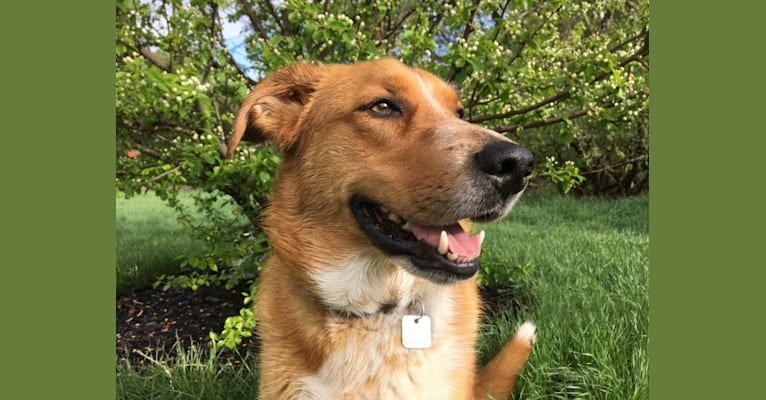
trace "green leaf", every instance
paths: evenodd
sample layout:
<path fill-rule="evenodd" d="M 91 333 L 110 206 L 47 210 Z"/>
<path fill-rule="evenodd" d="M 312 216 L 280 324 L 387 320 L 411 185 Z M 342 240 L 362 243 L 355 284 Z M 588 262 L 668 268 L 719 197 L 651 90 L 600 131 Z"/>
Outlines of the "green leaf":
<path fill-rule="evenodd" d="M 567 128 L 560 130 L 560 139 L 564 144 L 568 144 L 572 142 L 574 139 L 574 133 L 572 129 Z"/>
<path fill-rule="evenodd" d="M 260 171 L 258 175 L 261 182 L 266 183 L 270 181 L 271 177 L 271 176 L 268 172 L 264 171 Z"/>
<path fill-rule="evenodd" d="M 613 83 L 617 86 L 621 86 L 622 82 L 622 77 L 619 70 L 618 69 L 614 69 L 612 72 L 612 79 Z"/>

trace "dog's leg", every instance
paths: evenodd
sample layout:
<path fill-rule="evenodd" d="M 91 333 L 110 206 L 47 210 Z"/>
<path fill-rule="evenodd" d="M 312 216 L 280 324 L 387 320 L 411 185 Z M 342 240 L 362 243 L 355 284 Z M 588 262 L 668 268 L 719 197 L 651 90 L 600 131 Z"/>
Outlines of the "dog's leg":
<path fill-rule="evenodd" d="M 495 399 L 499 400 L 508 398 L 516 382 L 517 376 L 527 360 L 531 352 L 532 346 L 536 339 L 535 332 L 535 324 L 526 321 L 516 332 L 510 340 L 506 343 L 498 354 L 478 373 L 474 386 L 474 398 L 478 400 Z"/>

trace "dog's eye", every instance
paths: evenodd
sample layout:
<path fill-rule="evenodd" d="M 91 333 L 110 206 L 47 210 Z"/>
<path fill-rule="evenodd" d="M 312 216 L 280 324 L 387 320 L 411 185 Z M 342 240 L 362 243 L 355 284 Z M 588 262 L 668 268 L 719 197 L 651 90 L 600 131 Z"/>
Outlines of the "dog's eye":
<path fill-rule="evenodd" d="M 380 117 L 392 117 L 401 114 L 401 109 L 395 102 L 385 99 L 375 101 L 369 107 L 369 111 L 374 115 Z"/>
<path fill-rule="evenodd" d="M 462 107 L 458 107 L 456 111 L 457 115 L 460 119 L 463 119 L 464 117 L 464 109 Z"/>

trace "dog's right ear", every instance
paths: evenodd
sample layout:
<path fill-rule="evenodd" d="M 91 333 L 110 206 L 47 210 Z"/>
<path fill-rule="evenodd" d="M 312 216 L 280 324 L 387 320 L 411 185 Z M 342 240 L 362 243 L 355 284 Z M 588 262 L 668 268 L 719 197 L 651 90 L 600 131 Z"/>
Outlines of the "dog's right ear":
<path fill-rule="evenodd" d="M 302 63 L 292 65 L 279 70 L 268 76 L 256 85 L 244 101 L 234 122 L 233 133 L 226 152 L 226 157 L 231 157 L 241 140 L 256 142 L 264 140 L 272 140 L 283 153 L 288 153 L 298 140 L 298 128 L 303 110 L 322 75 L 325 67 Z"/>

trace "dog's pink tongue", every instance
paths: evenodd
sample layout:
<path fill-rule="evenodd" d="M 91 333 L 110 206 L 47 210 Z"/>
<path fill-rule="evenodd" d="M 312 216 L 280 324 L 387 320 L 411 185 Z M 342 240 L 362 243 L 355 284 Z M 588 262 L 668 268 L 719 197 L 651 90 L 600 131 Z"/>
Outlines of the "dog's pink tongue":
<path fill-rule="evenodd" d="M 481 249 L 481 245 L 479 235 L 472 235 L 465 232 L 457 223 L 449 226 L 434 227 L 412 224 L 412 232 L 417 239 L 424 241 L 435 248 L 438 247 L 442 230 L 446 231 L 448 238 L 448 250 L 454 254 L 470 259 L 473 259 L 479 256 Z"/>

